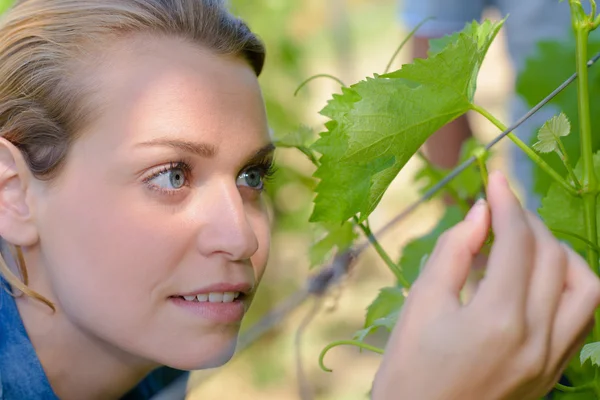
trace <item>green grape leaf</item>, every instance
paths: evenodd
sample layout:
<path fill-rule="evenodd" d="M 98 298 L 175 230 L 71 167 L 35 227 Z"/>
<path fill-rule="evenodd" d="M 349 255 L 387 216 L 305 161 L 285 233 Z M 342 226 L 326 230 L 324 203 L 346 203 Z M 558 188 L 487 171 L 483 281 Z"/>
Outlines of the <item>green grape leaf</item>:
<path fill-rule="evenodd" d="M 366 316 L 364 328 L 367 328 L 372 325 L 377 320 L 385 317 L 401 308 L 404 302 L 406 294 L 402 287 L 387 287 L 381 289 L 379 294 L 375 300 L 368 306 Z"/>
<path fill-rule="evenodd" d="M 560 151 L 559 146 L 560 137 L 564 137 L 569 135 L 571 131 L 571 127 L 569 119 L 562 111 L 558 116 L 554 116 L 543 125 L 538 132 L 538 141 L 532 146 L 535 150 L 541 153 L 549 153 L 555 151 Z"/>
<path fill-rule="evenodd" d="M 385 328 L 389 332 L 391 332 L 397 322 L 398 318 L 400 314 L 400 308 L 383 317 L 376 320 L 369 326 L 356 332 L 353 338 L 354 340 L 363 341 L 366 337 L 375 332 L 381 328 Z"/>
<path fill-rule="evenodd" d="M 274 140 L 275 146 L 279 148 L 295 148 L 304 153 L 313 164 L 318 164 L 315 152 L 309 147 L 314 141 L 314 131 L 307 126 L 301 125 L 298 129 L 288 134 L 281 138 Z"/>
<path fill-rule="evenodd" d="M 600 366 L 600 342 L 594 342 L 585 345 L 582 349 L 580 353 L 580 361 L 582 365 L 589 359 L 593 365 Z"/>
<path fill-rule="evenodd" d="M 396 323 L 405 299 L 406 293 L 402 287 L 387 287 L 381 289 L 375 300 L 368 306 L 365 321 L 364 328 L 356 332 L 354 336 L 355 340 L 363 341 L 369 335 L 375 332 L 380 328 L 384 328 L 391 332 Z"/>
<path fill-rule="evenodd" d="M 393 179 L 430 135 L 449 122 L 471 109 L 479 70 L 489 47 L 504 22 L 494 24 L 487 21 L 480 25 L 475 22 L 469 25 L 440 52 L 425 60 L 419 59 L 392 73 L 367 79 L 349 87 L 342 89 L 342 93 L 333 96 L 321 113 L 330 119 L 325 125 L 326 129 L 311 148 L 321 154 L 320 165 L 314 176 L 319 178 L 311 221 L 341 223 L 358 214 L 363 222 L 375 208 Z"/>
<path fill-rule="evenodd" d="M 447 209 L 444 215 L 433 229 L 422 237 L 415 239 L 410 242 L 403 248 L 401 257 L 399 263 L 405 277 L 412 284 L 417 278 L 423 265 L 424 258 L 432 252 L 440 235 L 448 229 L 455 225 L 462 220 L 464 216 L 461 210 L 456 206 L 452 206 Z"/>
<path fill-rule="evenodd" d="M 462 199 L 473 199 L 483 191 L 483 184 L 481 176 L 477 166 L 473 165 L 462 172 L 447 185 L 458 194 Z M 450 169 L 435 168 L 425 163 L 415 174 L 415 182 L 422 183 L 422 186 L 418 189 L 421 194 L 425 193 L 451 172 Z M 480 148 L 481 144 L 475 138 L 471 137 L 463 143 L 459 163 L 460 164 L 464 162 L 473 155 L 476 149 Z M 437 196 L 441 195 L 444 191 L 439 191 Z"/>
<path fill-rule="evenodd" d="M 309 147 L 314 140 L 314 131 L 310 128 L 306 126 L 301 125 L 298 129 L 274 141 L 274 144 L 278 147 L 294 148 Z"/>
<path fill-rule="evenodd" d="M 540 215 L 549 228 L 572 233 L 586 238 L 583 210 L 583 200 L 579 197 L 573 197 L 563 188 L 558 183 L 553 183 L 550 188 L 547 194 L 542 200 L 542 206 L 539 210 Z M 580 252 L 585 251 L 587 245 L 582 241 L 568 235 L 562 236 L 560 237 L 569 242 L 574 249 Z M 593 155 L 594 169 L 596 174 L 600 176 L 600 152 Z M 580 161 L 575 167 L 574 172 L 578 179 L 582 180 L 582 166 Z M 597 202 L 598 218 L 598 223 L 600 226 L 600 212 Z"/>
<path fill-rule="evenodd" d="M 463 31 L 454 33 L 438 38 L 431 39 L 429 42 L 428 56 L 430 57 L 439 53 L 450 44 L 456 42 L 459 38 L 460 34 L 466 34 L 480 38 L 482 47 L 489 41 L 489 45 L 497 33 L 496 29 L 496 25 L 486 21 L 481 26 L 475 21 L 471 21 L 473 22 L 467 23 Z M 505 19 L 501 22 L 504 23 Z"/>
<path fill-rule="evenodd" d="M 327 231 L 326 236 L 314 244 L 309 251 L 311 267 L 320 265 L 330 256 L 333 250 L 344 251 L 350 247 L 358 236 L 354 230 L 354 225 L 350 222 L 346 222 L 341 225 L 323 225 Z"/>
<path fill-rule="evenodd" d="M 531 108 L 549 94 L 568 77 L 575 72 L 574 62 L 576 55 L 575 37 L 571 34 L 564 42 L 546 41 L 539 43 L 537 51 L 534 56 L 528 59 L 524 68 L 517 78 L 516 91 Z M 549 103 L 560 111 L 564 112 L 571 122 L 573 132 L 580 132 L 578 116 L 577 93 L 577 85 L 570 85 Z M 533 191 L 541 195 L 545 195 L 553 181 L 537 164 L 532 163 L 534 179 Z M 575 162 L 580 159 L 580 148 L 579 135 L 570 135 L 562 140 L 564 146 L 569 159 Z M 600 93 L 600 68 L 589 68 L 590 93 Z M 590 108 L 591 124 L 595 127 L 600 126 L 600 101 L 590 101 Z M 600 51 L 600 31 L 591 32 L 588 50 L 590 55 Z M 550 154 L 539 155 L 552 167 L 558 171 L 566 171 L 560 158 Z M 594 152 L 600 150 L 600 135 L 593 135 L 592 144 Z M 537 141 L 536 135 L 532 133 L 530 145 Z M 531 130 L 538 130 L 542 122 L 535 126 L 531 125 Z"/>

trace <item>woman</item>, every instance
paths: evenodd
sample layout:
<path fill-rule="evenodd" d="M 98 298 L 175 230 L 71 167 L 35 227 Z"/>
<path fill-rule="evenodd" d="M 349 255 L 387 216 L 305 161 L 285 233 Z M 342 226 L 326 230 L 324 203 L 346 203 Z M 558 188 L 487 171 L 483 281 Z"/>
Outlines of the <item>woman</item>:
<path fill-rule="evenodd" d="M 161 366 L 190 370 L 220 366 L 231 356 L 240 324 L 263 274 L 269 250 L 269 223 L 261 192 L 271 169 L 273 151 L 257 79 L 265 59 L 262 45 L 246 26 L 227 13 L 219 0 L 22 0 L 4 17 L 0 33 L 0 234 L 3 239 L 3 283 L 15 296 L 2 295 L 0 313 L 0 396 L 4 399 L 116 399 L 126 396 L 150 397 L 147 375 Z M 586 333 L 600 299 L 599 282 L 577 255 L 560 245 L 537 220 L 524 212 L 500 175 L 492 175 L 488 193 L 495 237 L 488 275 L 470 304 L 461 306 L 457 298 L 473 256 L 480 248 L 491 224 L 487 204 L 478 203 L 465 220 L 446 234 L 411 294 L 374 384 L 374 399 L 533 398 L 548 390 Z"/>

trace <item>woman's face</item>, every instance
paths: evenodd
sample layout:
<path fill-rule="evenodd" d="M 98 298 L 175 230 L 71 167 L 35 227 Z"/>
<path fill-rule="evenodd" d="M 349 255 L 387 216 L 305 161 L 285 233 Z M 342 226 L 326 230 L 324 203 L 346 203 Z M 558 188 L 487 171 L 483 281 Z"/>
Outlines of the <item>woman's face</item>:
<path fill-rule="evenodd" d="M 108 347 L 140 359 L 184 369 L 195 369 L 220 364 L 230 357 L 243 315 L 247 309 L 265 268 L 269 246 L 269 222 L 261 190 L 272 159 L 272 150 L 260 89 L 252 69 L 242 59 L 217 55 L 196 45 L 173 39 L 136 38 L 114 45 L 89 75 L 97 89 L 91 100 L 98 110 L 98 117 L 85 127 L 73 145 L 64 169 L 53 185 L 49 185 L 36 204 L 40 236 L 39 264 L 59 309 L 77 329 Z"/>

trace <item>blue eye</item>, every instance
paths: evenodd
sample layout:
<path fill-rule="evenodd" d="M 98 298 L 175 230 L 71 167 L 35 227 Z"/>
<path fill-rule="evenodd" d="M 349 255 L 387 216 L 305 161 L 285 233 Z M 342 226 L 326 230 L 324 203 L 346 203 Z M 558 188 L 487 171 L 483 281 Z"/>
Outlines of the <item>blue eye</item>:
<path fill-rule="evenodd" d="M 238 177 L 236 183 L 239 186 L 246 186 L 256 190 L 262 190 L 264 187 L 264 178 L 265 174 L 260 167 L 250 167 L 242 172 Z"/>
<path fill-rule="evenodd" d="M 147 184 L 153 187 L 153 188 L 167 192 L 172 192 L 180 189 L 188 184 L 188 173 L 189 169 L 184 163 L 173 163 L 164 167 L 149 178 L 145 180 Z"/>

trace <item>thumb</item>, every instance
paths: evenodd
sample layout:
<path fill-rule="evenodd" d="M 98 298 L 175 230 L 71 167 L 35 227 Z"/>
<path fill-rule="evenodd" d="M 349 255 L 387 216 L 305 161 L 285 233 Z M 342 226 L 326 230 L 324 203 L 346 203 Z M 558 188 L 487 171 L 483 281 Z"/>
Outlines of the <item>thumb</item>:
<path fill-rule="evenodd" d="M 479 253 L 486 239 L 490 226 L 490 215 L 487 202 L 482 199 L 475 203 L 463 221 L 447 231 L 441 236 L 419 279 L 433 296 L 439 296 L 446 302 L 449 296 L 459 302 L 459 294 L 465 283 L 475 256 Z"/>

